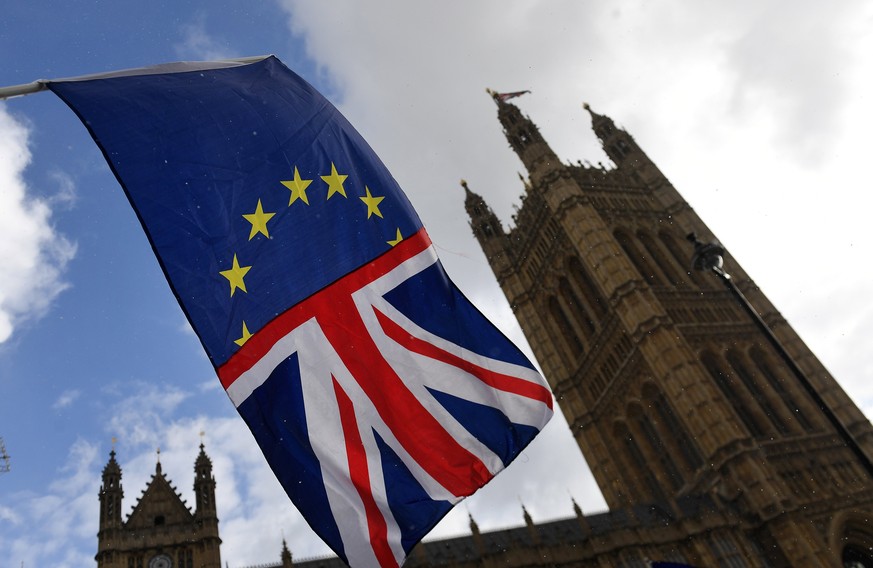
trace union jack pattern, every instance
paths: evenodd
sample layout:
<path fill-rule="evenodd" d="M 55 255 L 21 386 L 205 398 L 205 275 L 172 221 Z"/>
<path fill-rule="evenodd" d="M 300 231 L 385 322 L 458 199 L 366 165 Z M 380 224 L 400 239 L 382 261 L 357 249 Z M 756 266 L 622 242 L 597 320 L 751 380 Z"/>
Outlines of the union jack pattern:
<path fill-rule="evenodd" d="M 443 271 L 423 230 L 371 264 L 355 272 L 280 317 L 247 342 L 238 356 L 252 365 L 229 363 L 218 372 L 231 398 L 255 432 L 266 429 L 263 424 L 280 422 L 280 416 L 265 416 L 255 404 L 251 416 L 245 403 L 259 388 L 274 389 L 270 382 L 298 381 L 311 453 L 304 462 L 317 465 L 331 515 L 321 522 L 337 525 L 328 529 L 312 524 L 321 535 L 337 532 L 343 545 L 339 552 L 359 566 L 399 566 L 408 551 L 403 542 L 416 542 L 462 497 L 469 495 L 505 466 L 551 417 L 552 398 L 537 372 L 529 367 L 482 356 L 430 331 L 390 301 L 418 278 L 428 282 Z M 390 483 L 418 485 L 433 503 L 422 520 L 404 528 L 393 510 L 402 505 L 390 497 Z M 443 399 L 463 401 L 504 414 L 506 428 L 494 439 L 484 442 L 466 428 L 462 410 Z M 397 471 L 387 471 L 382 456 L 389 451 L 397 457 L 408 479 L 401 479 Z M 285 486 L 291 492 L 301 485 L 294 475 Z M 454 310 L 473 310 L 472 305 L 459 305 L 456 296 Z M 284 364 L 293 358 L 294 369 Z"/>
<path fill-rule="evenodd" d="M 412 548 L 457 502 L 480 488 L 523 450 L 553 414 L 551 393 L 528 359 L 469 302 L 448 278 L 419 219 L 393 177 L 352 126 L 321 95 L 272 56 L 251 64 L 171 65 L 49 85 L 82 117 L 118 177 L 139 217 L 170 284 L 212 362 L 229 397 L 250 428 L 273 471 L 306 521 L 352 567 L 399 566 Z"/>

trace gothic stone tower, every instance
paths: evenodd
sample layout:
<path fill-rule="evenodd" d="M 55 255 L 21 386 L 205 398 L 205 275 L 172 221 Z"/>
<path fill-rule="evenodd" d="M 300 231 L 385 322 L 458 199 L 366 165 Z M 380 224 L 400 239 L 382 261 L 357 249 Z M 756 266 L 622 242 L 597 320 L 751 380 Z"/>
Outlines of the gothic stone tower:
<path fill-rule="evenodd" d="M 196 459 L 194 489 L 197 508 L 192 514 L 163 472 L 159 461 L 155 473 L 126 521 L 122 521 L 121 504 L 123 493 L 121 482 L 121 471 L 113 450 L 103 472 L 103 482 L 99 493 L 100 509 L 97 561 L 98 568 L 221 568 L 217 514 L 215 504 L 215 484 L 211 461 L 201 444 L 199 454 Z"/>
<path fill-rule="evenodd" d="M 714 274 L 690 271 L 692 249 L 685 237 L 692 232 L 709 242 L 713 235 L 631 136 L 607 117 L 590 111 L 593 129 L 613 164 L 610 168 L 562 164 L 533 123 L 514 106 L 495 96 L 499 118 L 509 143 L 530 174 L 512 230 L 507 231 L 482 198 L 464 184 L 471 227 L 517 317 L 611 510 L 651 504 L 667 508 L 682 523 L 688 500 L 707 501 L 724 515 L 725 542 L 704 545 L 705 536 L 688 534 L 685 557 L 710 566 L 837 566 L 854 559 L 873 567 L 873 484 L 868 463 L 873 451 L 873 427 L 740 266 L 728 253 L 725 268 L 819 395 L 863 449 L 867 463 L 851 450 L 753 319 Z M 748 564 L 724 564 L 727 548 Z M 705 550 L 722 547 L 722 557 Z"/>

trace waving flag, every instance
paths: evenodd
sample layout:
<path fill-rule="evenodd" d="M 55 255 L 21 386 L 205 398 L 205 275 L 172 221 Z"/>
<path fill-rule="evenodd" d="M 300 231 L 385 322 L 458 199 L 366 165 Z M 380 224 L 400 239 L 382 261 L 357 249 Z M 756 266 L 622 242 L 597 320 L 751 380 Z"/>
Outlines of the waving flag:
<path fill-rule="evenodd" d="M 492 92 L 493 97 L 502 101 L 505 102 L 511 99 L 527 94 L 532 92 L 529 90 L 522 90 L 524 91 L 508 92 L 504 93 Z"/>
<path fill-rule="evenodd" d="M 529 361 L 468 302 L 447 277 L 415 212 L 391 175 L 362 138 L 328 101 L 272 56 L 250 63 L 174 64 L 52 83 L 48 86 L 76 112 L 99 145 L 137 213 L 175 295 L 201 341 L 229 397 L 247 423 L 283 487 L 315 531 L 351 566 L 399 566 L 411 549 L 456 503 L 492 478 L 530 442 L 551 416 L 551 394 Z"/>

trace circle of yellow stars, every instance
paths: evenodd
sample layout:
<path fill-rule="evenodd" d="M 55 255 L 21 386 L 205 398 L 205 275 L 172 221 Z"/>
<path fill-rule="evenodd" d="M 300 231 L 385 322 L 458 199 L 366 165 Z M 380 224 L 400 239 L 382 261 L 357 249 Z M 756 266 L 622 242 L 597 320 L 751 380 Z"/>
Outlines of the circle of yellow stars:
<path fill-rule="evenodd" d="M 250 224 L 249 241 L 259 236 L 270 239 L 268 224 L 277 213 L 264 211 L 262 201 L 258 199 L 253 212 L 241 215 Z M 302 178 L 297 167 L 294 166 L 292 180 L 280 181 L 280 184 L 290 191 L 288 207 L 300 202 L 306 206 L 311 205 L 307 193 L 313 180 Z M 234 253 L 231 268 L 219 272 L 229 283 L 231 298 L 238 290 L 248 294 L 245 283 L 245 277 L 253 267 L 241 265 L 236 253 Z M 349 176 L 338 172 L 335 164 L 331 162 L 330 174 L 318 176 L 327 186 L 325 201 L 337 195 L 349 199 L 344 185 Z M 357 197 L 366 208 L 366 219 L 376 218 L 384 219 L 380 206 L 385 196 L 373 195 L 369 187 L 364 185 L 365 195 Z M 252 335 L 243 320 L 241 337 L 233 341 L 240 347 L 244 345 Z M 392 247 L 404 240 L 398 227 L 395 238 L 385 242 Z"/>

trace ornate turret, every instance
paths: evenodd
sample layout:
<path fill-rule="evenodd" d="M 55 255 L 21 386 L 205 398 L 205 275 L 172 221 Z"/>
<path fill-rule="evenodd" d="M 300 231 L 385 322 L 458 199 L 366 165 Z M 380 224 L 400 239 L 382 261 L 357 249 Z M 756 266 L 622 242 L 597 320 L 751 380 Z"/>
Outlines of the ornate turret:
<path fill-rule="evenodd" d="M 631 135 L 623 129 L 617 127 L 610 117 L 594 112 L 588 104 L 584 102 L 583 107 L 590 114 L 592 121 L 592 127 L 601 144 L 604 151 L 615 165 L 629 173 L 635 172 L 643 182 L 652 185 L 654 189 L 666 182 L 666 178 L 642 150 Z M 676 196 L 671 194 L 670 199 L 675 200 Z"/>
<path fill-rule="evenodd" d="M 99 492 L 100 510 L 100 518 L 99 529 L 101 533 L 108 529 L 118 528 L 122 527 L 122 505 L 123 491 L 121 483 L 122 471 L 115 458 L 116 454 L 114 448 L 110 453 L 110 458 L 103 470 L 102 477 L 102 484 Z"/>
<path fill-rule="evenodd" d="M 498 117 L 503 127 L 505 135 L 510 145 L 522 161 L 532 178 L 537 180 L 556 168 L 563 168 L 557 156 L 542 136 L 537 126 L 514 105 L 506 102 L 499 97 L 491 93 L 498 107 Z"/>
<path fill-rule="evenodd" d="M 465 205 L 470 221 L 470 225 L 485 254 L 493 267 L 508 266 L 507 247 L 507 236 L 499 219 L 486 203 L 482 197 L 469 189 L 466 181 L 460 180 L 465 192 Z"/>
<path fill-rule="evenodd" d="M 196 459 L 194 468 L 195 472 L 194 486 L 196 511 L 195 515 L 199 518 L 203 519 L 216 517 L 215 497 L 215 480 L 212 474 L 212 464 L 211 460 L 205 452 L 204 443 L 200 443 L 200 451 Z"/>

